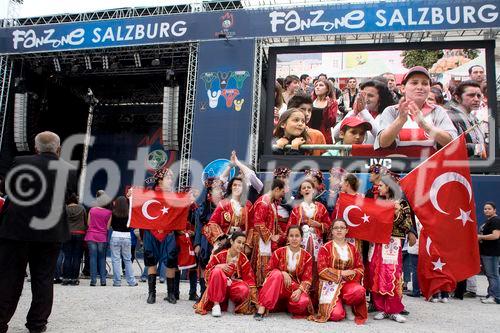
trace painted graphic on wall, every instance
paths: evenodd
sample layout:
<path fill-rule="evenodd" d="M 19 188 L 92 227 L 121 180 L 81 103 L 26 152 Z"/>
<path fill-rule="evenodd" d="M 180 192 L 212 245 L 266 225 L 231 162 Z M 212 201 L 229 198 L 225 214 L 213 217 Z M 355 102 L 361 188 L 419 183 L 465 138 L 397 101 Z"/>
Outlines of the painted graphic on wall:
<path fill-rule="evenodd" d="M 207 98 L 206 102 L 201 101 L 199 107 L 200 111 L 206 111 L 208 104 L 209 109 L 224 108 L 241 112 L 245 99 L 242 95 L 242 91 L 246 80 L 250 75 L 249 71 L 243 70 L 225 72 L 221 71 L 215 72 L 207 72 L 201 73 L 200 78 L 204 83 Z"/>

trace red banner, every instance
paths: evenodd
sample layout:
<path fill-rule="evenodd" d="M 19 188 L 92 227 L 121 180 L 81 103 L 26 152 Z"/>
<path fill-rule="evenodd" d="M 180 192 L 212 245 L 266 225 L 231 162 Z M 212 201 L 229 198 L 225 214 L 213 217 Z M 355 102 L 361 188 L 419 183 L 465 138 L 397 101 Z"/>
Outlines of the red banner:
<path fill-rule="evenodd" d="M 167 233 L 174 230 L 185 230 L 190 206 L 190 199 L 188 193 L 180 193 L 145 190 L 141 188 L 133 188 L 132 191 L 130 211 L 131 210 L 129 227 L 134 228 L 156 230 L 163 230 Z"/>
<path fill-rule="evenodd" d="M 391 235 L 394 218 L 395 208 L 394 203 L 364 197 L 360 195 L 351 195 L 344 193 L 340 193 L 337 203 L 337 217 L 345 220 L 348 225 L 348 232 L 347 237 L 349 237 L 372 242 L 385 244 L 389 243 Z"/>
<path fill-rule="evenodd" d="M 353 144 L 351 154 L 352 156 L 373 157 L 398 157 L 421 158 L 426 158 L 430 156 L 436 152 L 436 149 L 433 147 L 419 146 L 405 146 L 394 148 L 383 148 L 375 150 L 373 149 L 373 145 L 365 144 Z"/>

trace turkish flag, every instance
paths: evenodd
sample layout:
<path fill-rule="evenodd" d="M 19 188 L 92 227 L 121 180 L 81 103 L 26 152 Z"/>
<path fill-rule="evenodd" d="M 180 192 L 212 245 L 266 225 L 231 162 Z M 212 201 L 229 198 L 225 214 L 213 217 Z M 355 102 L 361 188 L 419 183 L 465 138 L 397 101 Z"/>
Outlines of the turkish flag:
<path fill-rule="evenodd" d="M 438 249 L 438 247 L 434 245 L 431 238 L 427 236 L 425 229 L 422 229 L 419 238 L 419 250 L 418 267 L 417 272 L 420 289 L 426 299 L 430 299 L 436 292 L 452 292 L 456 287 L 456 282 L 449 269 L 445 266 L 448 264 L 442 261 L 442 256 Z"/>
<path fill-rule="evenodd" d="M 129 227 L 134 228 L 156 230 L 162 230 L 166 233 L 176 230 L 185 230 L 190 206 L 190 199 L 188 193 L 180 193 L 146 190 L 142 188 L 132 188 L 131 202 L 130 209 L 131 210 Z"/>
<path fill-rule="evenodd" d="M 438 264 L 437 269 L 458 282 L 478 273 L 480 269 L 480 264 L 477 234 L 477 226 L 475 212 L 475 206 L 466 147 L 465 138 L 462 134 L 425 161 L 403 178 L 400 182 L 401 187 L 425 231 L 426 236 L 431 239 L 431 247 L 435 252 L 422 253 L 423 257 L 419 256 L 419 269 L 423 275 L 430 277 L 434 276 L 435 272 L 434 268 L 430 270 L 420 266 L 430 259 Z M 424 295 L 429 295 L 432 291 L 423 289 Z M 433 257 L 431 253 L 437 253 L 439 257 Z M 443 280 L 443 284 L 448 283 Z"/>
<path fill-rule="evenodd" d="M 389 243 L 392 231 L 395 211 L 394 203 L 370 198 L 366 198 L 361 195 L 352 195 L 344 193 L 340 193 L 336 205 L 336 217 L 345 220 L 348 225 L 348 232 L 347 237 L 349 237 L 372 242 L 385 244 Z"/>

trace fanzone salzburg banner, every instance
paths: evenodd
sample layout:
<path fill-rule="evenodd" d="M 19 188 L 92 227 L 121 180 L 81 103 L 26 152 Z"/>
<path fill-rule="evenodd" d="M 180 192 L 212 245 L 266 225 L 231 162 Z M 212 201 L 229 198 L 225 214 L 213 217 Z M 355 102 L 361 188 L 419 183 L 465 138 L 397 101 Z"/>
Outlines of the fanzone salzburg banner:
<path fill-rule="evenodd" d="M 254 40 L 221 40 L 217 41 L 200 42 L 198 54 L 198 80 L 196 84 L 196 92 L 193 127 L 192 159 L 199 161 L 204 166 L 213 165 L 213 159 L 228 158 L 234 149 L 243 160 L 246 155 L 249 143 L 251 124 L 251 114 L 253 97 L 252 90 L 253 86 L 254 48 Z M 214 176 L 211 170 L 205 170 L 206 176 Z"/>
<path fill-rule="evenodd" d="M 159 191 L 147 190 L 140 188 L 132 188 L 132 192 L 130 209 L 131 210 L 129 227 L 133 228 L 170 231 L 177 230 L 185 230 L 187 220 L 190 207 L 190 201 L 187 193 L 173 193 Z"/>
<path fill-rule="evenodd" d="M 250 38 L 270 36 L 292 36 L 301 35 L 390 32 L 499 28 L 499 0 L 479 1 L 475 0 L 437 1 L 415 0 L 406 2 L 376 3 L 344 3 L 310 7 L 251 10 L 246 9 L 163 15 L 133 18 L 104 20 L 7 28 L 0 31 L 0 54 L 8 54 L 97 48 L 208 40 L 216 39 L 222 36 L 232 38 Z"/>

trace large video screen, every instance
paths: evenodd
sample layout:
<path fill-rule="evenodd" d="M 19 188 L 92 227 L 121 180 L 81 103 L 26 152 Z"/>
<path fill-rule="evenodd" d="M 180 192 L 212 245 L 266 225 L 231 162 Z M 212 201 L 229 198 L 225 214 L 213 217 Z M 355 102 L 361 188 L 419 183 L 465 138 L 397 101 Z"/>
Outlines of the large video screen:
<path fill-rule="evenodd" d="M 265 122 L 261 151 L 264 162 L 277 159 L 281 162 L 309 159 L 318 162 L 323 170 L 335 165 L 358 162 L 360 171 L 374 162 L 394 164 L 402 171 L 408 170 L 465 132 L 468 155 L 474 171 L 488 171 L 495 160 L 495 146 L 497 127 L 494 122 L 496 111 L 496 95 L 494 59 L 494 44 L 490 42 L 463 42 L 353 45 L 276 47 L 270 49 Z"/>

